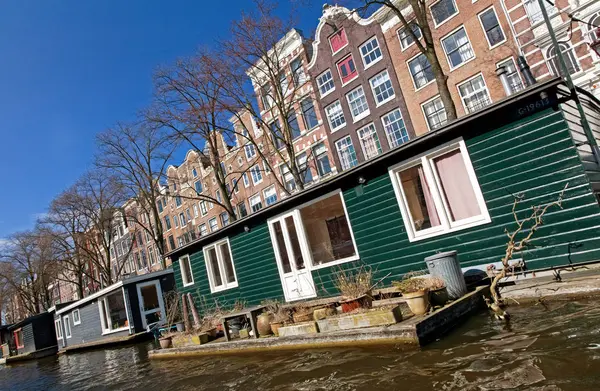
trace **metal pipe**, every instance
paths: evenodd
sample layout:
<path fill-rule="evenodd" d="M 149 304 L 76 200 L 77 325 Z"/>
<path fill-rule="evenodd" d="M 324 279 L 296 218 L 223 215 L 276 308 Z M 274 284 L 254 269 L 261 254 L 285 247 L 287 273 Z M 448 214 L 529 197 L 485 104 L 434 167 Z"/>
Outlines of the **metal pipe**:
<path fill-rule="evenodd" d="M 506 68 L 503 66 L 498 66 L 496 70 L 496 74 L 500 80 L 506 95 L 507 96 L 509 96 L 513 94 L 512 88 L 508 80 Z"/>
<path fill-rule="evenodd" d="M 524 56 L 521 55 L 517 57 L 517 61 L 518 67 L 525 80 L 525 83 L 526 87 L 533 85 L 537 82 L 531 71 L 531 70 Z"/>

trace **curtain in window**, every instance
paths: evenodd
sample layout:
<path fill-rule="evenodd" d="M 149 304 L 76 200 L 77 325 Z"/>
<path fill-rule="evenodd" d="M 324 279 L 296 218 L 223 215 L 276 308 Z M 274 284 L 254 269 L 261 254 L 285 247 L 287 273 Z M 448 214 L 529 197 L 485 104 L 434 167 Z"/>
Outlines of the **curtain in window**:
<path fill-rule="evenodd" d="M 459 150 L 455 150 L 439 157 L 434 160 L 434 166 L 437 171 L 443 193 L 450 211 L 452 221 L 457 221 L 475 216 L 480 215 L 481 211 L 467 172 L 463 159 Z"/>
<path fill-rule="evenodd" d="M 439 226 L 440 222 L 430 190 L 425 178 L 423 168 L 422 166 L 418 166 L 418 173 L 421 186 L 431 227 Z"/>

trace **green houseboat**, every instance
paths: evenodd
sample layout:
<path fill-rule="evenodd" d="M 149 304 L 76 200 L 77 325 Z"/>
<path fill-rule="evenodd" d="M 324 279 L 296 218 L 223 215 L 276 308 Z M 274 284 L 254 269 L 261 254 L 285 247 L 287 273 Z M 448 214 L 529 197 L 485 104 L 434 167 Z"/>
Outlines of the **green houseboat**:
<path fill-rule="evenodd" d="M 266 299 L 291 301 L 338 295 L 332 279 L 338 269 L 368 265 L 385 286 L 410 271 L 426 269 L 424 258 L 438 252 L 457 250 L 463 270 L 474 268 L 481 270 L 502 260 L 507 240 L 505 230 L 515 228 L 512 209 L 515 196 L 525 195 L 517 210 L 525 215 L 530 207 L 554 201 L 567 185 L 562 208 L 551 209 L 544 217 L 544 224 L 536 233 L 529 248 L 518 255 L 527 270 L 549 269 L 565 265 L 594 262 L 600 258 L 600 171 L 593 151 L 600 134 L 600 102 L 585 94 L 580 98 L 592 131 L 584 132 L 573 96 L 560 79 L 537 85 L 443 127 L 416 138 L 363 164 L 320 183 L 167 254 L 172 259 L 177 287 L 180 293 L 192 293 L 204 302 L 230 306 L 239 299 L 252 306 Z"/>

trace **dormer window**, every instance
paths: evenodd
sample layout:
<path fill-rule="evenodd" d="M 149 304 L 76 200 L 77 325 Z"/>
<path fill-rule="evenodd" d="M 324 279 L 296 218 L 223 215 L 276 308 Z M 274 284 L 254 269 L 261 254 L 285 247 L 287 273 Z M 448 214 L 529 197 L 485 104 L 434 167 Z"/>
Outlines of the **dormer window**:
<path fill-rule="evenodd" d="M 348 43 L 347 37 L 344 28 L 337 30 L 334 34 L 329 37 L 329 40 L 333 54 L 337 53 L 340 50 L 345 47 Z"/>

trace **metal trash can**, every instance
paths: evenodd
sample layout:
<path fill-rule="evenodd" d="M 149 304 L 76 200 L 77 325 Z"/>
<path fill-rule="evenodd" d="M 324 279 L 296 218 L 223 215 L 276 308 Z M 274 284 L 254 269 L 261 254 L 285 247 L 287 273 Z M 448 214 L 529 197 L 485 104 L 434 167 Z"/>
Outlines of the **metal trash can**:
<path fill-rule="evenodd" d="M 438 277 L 443 280 L 447 288 L 449 298 L 453 300 L 460 298 L 467 293 L 466 283 L 457 256 L 457 251 L 450 251 L 448 252 L 440 253 L 424 258 L 429 272 L 432 277 Z"/>

